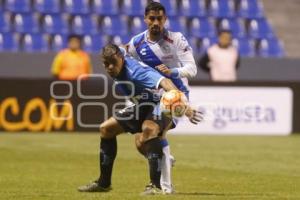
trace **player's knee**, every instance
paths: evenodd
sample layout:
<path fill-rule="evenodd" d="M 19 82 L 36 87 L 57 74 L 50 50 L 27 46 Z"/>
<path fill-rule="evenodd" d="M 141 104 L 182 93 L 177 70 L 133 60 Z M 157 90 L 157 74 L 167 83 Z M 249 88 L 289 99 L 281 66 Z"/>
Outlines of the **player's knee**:
<path fill-rule="evenodd" d="M 159 131 L 159 127 L 156 123 L 152 122 L 154 123 L 148 122 L 150 123 L 144 123 L 142 127 L 143 141 L 145 141 L 158 136 Z"/>
<path fill-rule="evenodd" d="M 108 127 L 104 125 L 100 125 L 99 129 L 101 138 L 108 138 L 109 136 L 109 128 Z"/>
<path fill-rule="evenodd" d="M 138 149 L 142 144 L 142 135 L 140 134 L 135 134 L 135 144 Z"/>
<path fill-rule="evenodd" d="M 146 154 L 143 141 L 142 140 L 142 135 L 140 134 L 136 134 L 135 139 L 135 144 L 137 149 L 139 153 L 145 156 Z"/>

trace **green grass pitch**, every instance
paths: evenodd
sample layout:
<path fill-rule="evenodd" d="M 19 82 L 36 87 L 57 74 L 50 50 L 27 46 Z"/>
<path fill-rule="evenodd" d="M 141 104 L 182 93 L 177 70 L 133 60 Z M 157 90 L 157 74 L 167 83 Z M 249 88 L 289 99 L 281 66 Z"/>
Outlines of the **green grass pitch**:
<path fill-rule="evenodd" d="M 173 180 L 177 194 L 169 196 L 157 196 L 143 197 L 139 195 L 148 181 L 148 173 L 146 160 L 137 153 L 134 146 L 134 137 L 130 135 L 120 136 L 118 140 L 118 154 L 115 164 L 113 178 L 113 190 L 108 193 L 80 193 L 75 189 L 80 185 L 85 184 L 98 177 L 98 164 L 99 134 L 75 134 L 71 133 L 55 134 L 0 133 L 0 200 L 13 199 L 23 200 L 42 199 L 69 200 L 98 199 L 124 200 L 147 199 L 184 199 L 188 200 L 197 199 L 267 199 L 300 199 L 300 135 L 285 137 L 241 136 L 169 136 L 172 154 L 177 158 L 176 165 L 173 169 Z"/>

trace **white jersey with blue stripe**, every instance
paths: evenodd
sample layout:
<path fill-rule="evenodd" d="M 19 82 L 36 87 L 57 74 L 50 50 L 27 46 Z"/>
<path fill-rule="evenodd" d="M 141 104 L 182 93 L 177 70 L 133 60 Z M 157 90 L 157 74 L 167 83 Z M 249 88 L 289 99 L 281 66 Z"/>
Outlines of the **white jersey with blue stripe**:
<path fill-rule="evenodd" d="M 187 79 L 195 76 L 197 72 L 197 67 L 193 55 L 192 49 L 188 43 L 185 37 L 179 32 L 172 32 L 164 29 L 164 34 L 160 40 L 156 42 L 149 41 L 148 36 L 148 30 L 133 37 L 129 42 L 127 51 L 130 55 L 139 60 L 154 68 L 162 63 L 172 70 L 171 76 L 169 77 L 178 88 L 179 89 L 187 94 L 188 94 L 188 83 Z"/>

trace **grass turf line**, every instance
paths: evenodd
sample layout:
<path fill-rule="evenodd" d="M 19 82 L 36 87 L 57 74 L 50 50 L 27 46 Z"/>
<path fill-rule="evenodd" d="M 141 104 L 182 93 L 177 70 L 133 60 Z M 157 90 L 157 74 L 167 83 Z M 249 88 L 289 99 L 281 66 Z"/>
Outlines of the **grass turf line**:
<path fill-rule="evenodd" d="M 153 199 L 184 199 L 188 200 L 195 199 L 300 199 L 300 135 L 286 137 L 242 136 L 174 136 L 170 135 L 169 139 L 172 154 L 176 157 L 177 162 L 173 172 L 173 181 L 178 194 L 170 196 L 159 196 L 145 197 Z M 96 199 L 127 200 L 144 199 L 138 195 L 148 182 L 148 172 L 146 160 L 137 153 L 134 146 L 134 137 L 130 135 L 118 137 L 118 153 L 114 168 L 113 181 L 113 190 L 108 193 L 80 193 L 75 189 L 80 185 L 85 184 L 97 178 L 98 169 L 99 134 L 32 134 L 22 133 L 16 134 L 0 133 L 0 200 L 13 199 L 73 199 Z"/>

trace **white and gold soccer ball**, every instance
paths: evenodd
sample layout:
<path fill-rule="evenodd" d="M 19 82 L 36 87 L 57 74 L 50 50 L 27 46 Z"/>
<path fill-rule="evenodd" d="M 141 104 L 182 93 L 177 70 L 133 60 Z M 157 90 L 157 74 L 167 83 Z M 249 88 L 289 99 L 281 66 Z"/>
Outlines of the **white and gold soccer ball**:
<path fill-rule="evenodd" d="M 185 113 L 188 103 L 188 101 L 184 93 L 178 90 L 169 90 L 171 91 L 164 92 L 160 100 L 160 108 L 162 112 L 168 115 L 174 116 L 177 117 L 182 117 Z"/>

